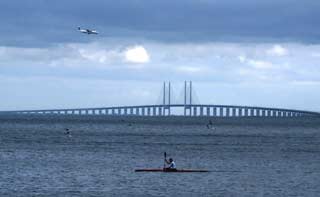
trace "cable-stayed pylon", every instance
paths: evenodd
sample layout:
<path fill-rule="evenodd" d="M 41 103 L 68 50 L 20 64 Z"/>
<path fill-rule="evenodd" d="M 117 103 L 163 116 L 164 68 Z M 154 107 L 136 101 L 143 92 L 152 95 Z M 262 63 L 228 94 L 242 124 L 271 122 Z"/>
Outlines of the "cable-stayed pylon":
<path fill-rule="evenodd" d="M 164 110 L 164 114 L 166 114 L 166 111 L 169 116 L 171 113 L 170 107 L 171 103 L 171 84 L 170 80 L 167 84 L 167 82 L 163 82 L 163 90 L 162 103 Z"/>

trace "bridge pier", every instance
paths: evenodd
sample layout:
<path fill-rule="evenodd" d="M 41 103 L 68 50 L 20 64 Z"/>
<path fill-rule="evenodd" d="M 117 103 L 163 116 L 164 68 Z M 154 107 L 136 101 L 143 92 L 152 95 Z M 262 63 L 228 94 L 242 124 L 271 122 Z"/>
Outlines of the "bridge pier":
<path fill-rule="evenodd" d="M 149 106 L 147 109 L 147 116 L 151 116 L 151 110 Z"/>
<path fill-rule="evenodd" d="M 262 110 L 262 116 L 265 117 L 266 117 L 266 110 Z"/>
<path fill-rule="evenodd" d="M 286 117 L 299 117 L 304 116 L 308 117 L 315 116 L 319 117 L 320 113 L 316 112 L 303 111 L 297 110 L 281 109 L 273 108 L 238 106 L 214 105 L 186 105 L 178 104 L 176 105 L 157 105 L 135 106 L 112 107 L 108 108 L 67 109 L 45 110 L 32 110 L 18 111 L 0 112 L 2 114 L 37 114 L 41 115 L 50 114 L 73 115 L 116 115 L 121 116 L 125 115 L 152 116 L 171 116 L 171 106 L 173 109 L 180 108 L 179 115 L 181 112 L 182 107 L 184 116 L 204 117 L 202 116 L 213 117 L 271 117 L 275 118 Z"/>
<path fill-rule="evenodd" d="M 206 116 L 210 116 L 210 107 L 206 107 Z"/>
<path fill-rule="evenodd" d="M 213 109 L 213 116 L 216 117 L 217 115 L 217 108 L 215 106 Z"/>
<path fill-rule="evenodd" d="M 126 106 L 124 109 L 124 115 L 127 116 L 128 114 L 128 108 Z"/>
<path fill-rule="evenodd" d="M 152 115 L 155 116 L 156 116 L 156 107 L 152 107 Z"/>
<path fill-rule="evenodd" d="M 162 116 L 162 107 L 159 107 L 158 110 L 158 116 Z"/>
<path fill-rule="evenodd" d="M 193 107 L 193 116 L 197 116 L 197 107 Z"/>
<path fill-rule="evenodd" d="M 239 112 L 239 116 L 242 117 L 243 117 L 243 108 L 238 108 Z"/>
<path fill-rule="evenodd" d="M 222 117 L 223 117 L 223 107 L 219 107 L 218 110 L 219 115 L 217 116 Z"/>
<path fill-rule="evenodd" d="M 230 117 L 230 109 L 228 107 L 224 109 L 226 109 L 226 115 L 225 113 L 226 117 Z"/>
<path fill-rule="evenodd" d="M 232 117 L 236 117 L 236 108 L 232 107 L 234 108 L 231 108 L 232 113 Z"/>
<path fill-rule="evenodd" d="M 143 106 L 142 111 L 142 116 L 145 116 L 145 108 Z"/>
<path fill-rule="evenodd" d="M 270 110 L 267 110 L 267 116 L 270 117 Z"/>

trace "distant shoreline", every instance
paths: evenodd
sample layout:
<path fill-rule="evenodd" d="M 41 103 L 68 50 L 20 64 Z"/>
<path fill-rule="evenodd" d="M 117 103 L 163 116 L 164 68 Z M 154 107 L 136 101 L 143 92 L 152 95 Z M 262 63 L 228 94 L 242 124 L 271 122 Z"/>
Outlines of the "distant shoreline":
<path fill-rule="evenodd" d="M 262 125 L 295 126 L 310 126 L 315 124 L 320 126 L 320 117 L 195 117 L 173 116 L 156 116 L 152 117 L 140 116 L 116 116 L 94 115 L 51 115 L 29 115 L 0 115 L 0 124 L 4 122 L 27 122 L 31 123 L 36 122 L 47 122 L 54 123 L 59 122 L 82 123 L 91 123 L 95 124 L 106 123 L 113 123 L 120 124 L 125 123 L 130 124 L 169 124 L 176 125 L 183 124 L 181 125 L 195 124 L 197 125 L 208 124 L 211 119 L 213 127 L 215 125 Z"/>

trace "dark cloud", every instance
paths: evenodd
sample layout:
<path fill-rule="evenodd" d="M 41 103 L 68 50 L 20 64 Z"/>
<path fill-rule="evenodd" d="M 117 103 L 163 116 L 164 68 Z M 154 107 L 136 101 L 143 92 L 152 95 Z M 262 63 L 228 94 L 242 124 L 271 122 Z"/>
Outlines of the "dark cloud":
<path fill-rule="evenodd" d="M 226 0 L 222 1 L 214 0 L 182 0 L 170 1 L 138 0 L 124 1 L 88 0 L 49 1 L 45 0 L 0 1 L 0 20 L 2 32 L 0 41 L 0 45 L 27 46 L 45 46 L 53 43 L 76 42 L 84 42 L 96 38 L 78 34 L 75 28 L 79 25 L 96 28 L 102 33 L 99 37 L 116 37 L 145 38 L 154 40 L 176 42 L 200 42 L 213 41 L 248 42 L 289 41 L 315 43 L 319 43 L 320 39 L 320 1 L 308 0 L 271 0 L 267 1 L 245 0 Z"/>

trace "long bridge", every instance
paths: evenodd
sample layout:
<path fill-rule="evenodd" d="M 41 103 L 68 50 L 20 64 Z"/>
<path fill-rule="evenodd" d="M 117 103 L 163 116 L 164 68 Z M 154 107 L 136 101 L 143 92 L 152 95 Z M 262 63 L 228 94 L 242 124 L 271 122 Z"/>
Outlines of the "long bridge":
<path fill-rule="evenodd" d="M 170 81 L 168 84 L 164 82 L 163 87 L 163 91 L 162 104 L 156 105 L 123 106 L 92 108 L 82 108 L 60 109 L 34 110 L 0 111 L 0 114 L 41 114 L 43 115 L 48 114 L 71 115 L 94 115 L 117 116 L 168 116 L 177 115 L 174 111 L 181 111 L 181 116 L 189 116 L 228 117 L 306 117 L 320 117 L 320 112 L 316 112 L 300 110 L 290 109 L 276 108 L 230 105 L 215 105 L 193 104 L 192 97 L 192 81 L 184 83 L 184 104 L 171 104 L 171 86 Z"/>

